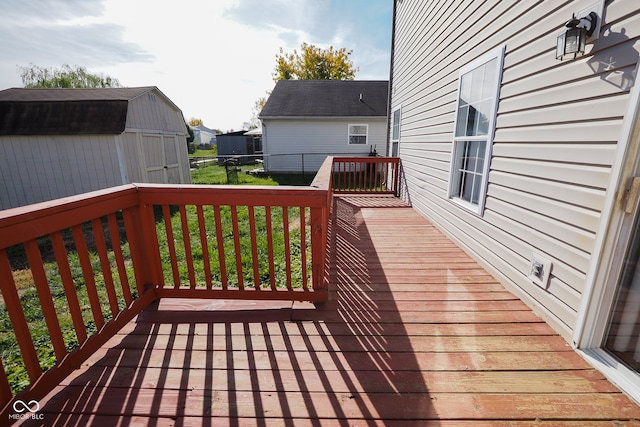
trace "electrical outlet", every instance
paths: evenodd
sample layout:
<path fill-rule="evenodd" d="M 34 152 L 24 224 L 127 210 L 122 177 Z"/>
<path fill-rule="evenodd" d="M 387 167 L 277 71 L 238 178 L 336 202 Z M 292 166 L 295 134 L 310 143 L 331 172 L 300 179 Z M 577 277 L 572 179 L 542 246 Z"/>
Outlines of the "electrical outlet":
<path fill-rule="evenodd" d="M 551 273 L 552 265 L 551 261 L 533 252 L 531 259 L 530 267 L 528 276 L 531 281 L 541 287 L 546 289 L 548 287 L 550 274 Z"/>

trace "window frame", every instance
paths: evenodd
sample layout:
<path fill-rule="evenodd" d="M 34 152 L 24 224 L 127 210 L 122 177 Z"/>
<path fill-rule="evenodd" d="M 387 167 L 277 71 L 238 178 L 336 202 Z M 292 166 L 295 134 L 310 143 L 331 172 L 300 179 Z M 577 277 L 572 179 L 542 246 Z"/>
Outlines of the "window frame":
<path fill-rule="evenodd" d="M 451 202 L 468 210 L 477 215 L 482 216 L 485 206 L 494 135 L 495 131 L 495 125 L 499 102 L 499 98 L 503 72 L 505 45 L 491 51 L 461 68 L 459 72 L 456 96 L 456 103 L 453 132 L 449 179 L 448 198 Z M 469 136 L 465 135 L 457 136 L 456 131 L 458 127 L 461 94 L 463 77 L 494 60 L 496 60 L 497 73 L 496 78 L 492 83 L 495 88 L 488 88 L 493 95 L 493 103 L 488 110 L 490 113 L 488 117 L 489 121 L 487 125 L 486 134 Z M 464 174 L 460 169 L 463 158 L 460 153 L 467 145 L 472 145 L 476 142 L 484 142 L 484 150 L 482 162 L 482 167 L 477 204 L 459 197 L 460 181 L 464 178 Z"/>
<path fill-rule="evenodd" d="M 391 119 L 391 142 L 399 142 L 401 134 L 402 107 L 401 105 L 396 107 L 396 108 L 392 110 Z M 395 134 L 396 125 L 395 116 L 396 112 L 398 113 L 397 130 L 397 138 Z"/>
<path fill-rule="evenodd" d="M 368 124 L 360 123 L 349 123 L 347 126 L 347 141 L 348 145 L 359 146 L 364 146 L 369 145 L 369 140 L 368 136 L 369 132 L 369 126 Z M 351 127 L 353 126 L 364 126 L 365 128 L 365 133 L 363 134 L 355 134 L 357 133 L 352 134 L 351 131 Z M 351 141 L 351 137 L 353 136 L 361 137 L 364 136 L 365 138 L 365 142 L 364 144 L 356 143 L 352 143 Z"/>

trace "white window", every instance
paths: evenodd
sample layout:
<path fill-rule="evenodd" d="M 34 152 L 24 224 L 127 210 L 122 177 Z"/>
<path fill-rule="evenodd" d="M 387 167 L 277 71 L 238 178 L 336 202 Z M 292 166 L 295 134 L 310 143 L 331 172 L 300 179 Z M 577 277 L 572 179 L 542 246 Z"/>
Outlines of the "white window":
<path fill-rule="evenodd" d="M 504 48 L 500 48 L 461 69 L 459 77 L 457 103 L 449 187 L 449 197 L 453 200 L 475 212 L 480 214 L 484 206 L 496 115 L 504 52 Z"/>
<path fill-rule="evenodd" d="M 367 141 L 368 137 L 368 124 L 349 124 L 348 127 L 348 138 L 349 144 L 358 145 L 365 145 L 369 142 Z"/>
<path fill-rule="evenodd" d="M 392 115 L 392 141 L 394 142 L 399 141 L 400 137 L 400 127 L 401 111 L 401 107 L 397 107 L 393 112 Z"/>

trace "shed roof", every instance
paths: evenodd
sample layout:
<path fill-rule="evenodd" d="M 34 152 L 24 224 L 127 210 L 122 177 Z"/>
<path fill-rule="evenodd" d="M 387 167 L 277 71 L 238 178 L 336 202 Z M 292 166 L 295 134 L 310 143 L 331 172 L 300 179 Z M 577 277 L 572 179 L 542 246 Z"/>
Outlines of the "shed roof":
<path fill-rule="evenodd" d="M 156 91 L 177 109 L 173 103 L 153 85 L 149 87 L 82 89 L 35 89 L 13 88 L 0 91 L 0 135 L 52 135 L 75 134 L 121 134 L 125 129 L 129 101 L 152 91 Z"/>
<path fill-rule="evenodd" d="M 330 80 L 280 80 L 276 85 L 259 116 L 261 118 L 312 117 L 386 117 L 387 113 L 388 87 L 388 81 Z"/>

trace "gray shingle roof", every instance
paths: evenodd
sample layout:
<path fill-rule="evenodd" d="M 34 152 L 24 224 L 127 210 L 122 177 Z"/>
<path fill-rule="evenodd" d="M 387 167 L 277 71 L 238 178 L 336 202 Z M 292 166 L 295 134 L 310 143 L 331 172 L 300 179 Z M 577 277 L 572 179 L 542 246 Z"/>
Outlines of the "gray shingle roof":
<path fill-rule="evenodd" d="M 32 89 L 14 88 L 0 91 L 0 135 L 51 135 L 74 134 L 121 134 L 125 128 L 129 100 L 133 99 L 158 88 L 152 87 L 139 87 L 135 88 L 73 89 Z"/>
<path fill-rule="evenodd" d="M 387 117 L 388 81 L 328 80 L 282 80 L 277 83 L 260 114 L 259 118 L 292 117 Z"/>

